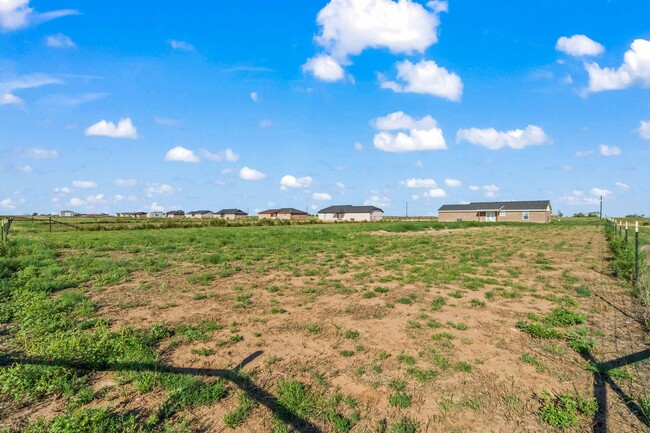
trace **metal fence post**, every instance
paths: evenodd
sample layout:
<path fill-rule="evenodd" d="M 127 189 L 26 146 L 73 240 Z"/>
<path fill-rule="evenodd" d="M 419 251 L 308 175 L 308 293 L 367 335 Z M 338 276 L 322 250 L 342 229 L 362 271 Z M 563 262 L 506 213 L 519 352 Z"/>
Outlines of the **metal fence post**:
<path fill-rule="evenodd" d="M 635 228 L 635 257 L 634 280 L 634 287 L 638 287 L 639 262 L 639 230 L 638 221 L 636 221 Z"/>
<path fill-rule="evenodd" d="M 625 241 L 627 245 L 628 239 L 628 223 L 626 220 L 625 227 Z"/>

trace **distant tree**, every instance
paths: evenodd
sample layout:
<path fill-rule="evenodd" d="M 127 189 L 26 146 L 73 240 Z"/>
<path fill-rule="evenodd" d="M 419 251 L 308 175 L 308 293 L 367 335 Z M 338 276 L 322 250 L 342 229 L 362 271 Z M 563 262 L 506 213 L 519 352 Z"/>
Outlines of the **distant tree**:
<path fill-rule="evenodd" d="M 558 210 L 557 214 L 560 218 L 564 216 L 564 215 L 561 210 Z"/>
<path fill-rule="evenodd" d="M 596 218 L 599 217 L 599 213 L 594 211 L 595 212 L 590 212 L 588 213 L 588 217 L 592 218 Z"/>
<path fill-rule="evenodd" d="M 581 212 L 577 213 L 576 213 L 572 216 L 575 218 L 584 218 L 585 216 L 585 214 Z"/>

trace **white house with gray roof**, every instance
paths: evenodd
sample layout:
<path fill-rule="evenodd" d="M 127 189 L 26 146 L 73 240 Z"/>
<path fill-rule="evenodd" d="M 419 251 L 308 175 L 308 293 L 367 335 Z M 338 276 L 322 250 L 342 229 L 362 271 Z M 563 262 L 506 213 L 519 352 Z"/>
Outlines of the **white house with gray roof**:
<path fill-rule="evenodd" d="M 318 219 L 325 222 L 348 221 L 380 221 L 383 217 L 384 213 L 382 209 L 373 206 L 334 205 L 323 209 L 317 213 Z"/>

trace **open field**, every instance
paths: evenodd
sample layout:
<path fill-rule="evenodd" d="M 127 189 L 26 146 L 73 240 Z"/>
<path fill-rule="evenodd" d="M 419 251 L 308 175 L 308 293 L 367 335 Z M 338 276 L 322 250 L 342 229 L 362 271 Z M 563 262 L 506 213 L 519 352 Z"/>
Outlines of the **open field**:
<path fill-rule="evenodd" d="M 547 225 L 442 224 L 431 222 L 314 225 L 271 227 L 213 227 L 155 230 L 45 233 L 46 227 L 16 224 L 0 259 L 0 374 L 0 431 L 115 431 L 170 432 L 174 431 L 429 432 L 650 431 L 650 354 L 648 336 L 634 314 L 636 301 L 626 283 L 611 277 L 603 224 L 564 221 Z"/>

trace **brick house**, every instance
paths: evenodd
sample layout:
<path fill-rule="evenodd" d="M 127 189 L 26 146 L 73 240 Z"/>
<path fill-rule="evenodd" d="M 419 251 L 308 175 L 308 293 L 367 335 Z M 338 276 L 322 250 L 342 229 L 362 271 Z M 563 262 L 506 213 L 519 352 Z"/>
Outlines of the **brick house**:
<path fill-rule="evenodd" d="M 438 213 L 440 222 L 474 221 L 483 222 L 522 222 L 551 223 L 552 207 L 549 200 L 541 200 L 539 201 L 515 201 L 493 202 L 474 202 L 467 204 L 458 204 L 444 205 L 439 208 Z"/>
<path fill-rule="evenodd" d="M 330 206 L 319 211 L 318 212 L 318 219 L 325 222 L 342 221 L 378 221 L 382 219 L 384 213 L 382 209 L 373 206 L 334 205 L 336 206 Z"/>
<path fill-rule="evenodd" d="M 258 212 L 258 218 L 261 219 L 305 219 L 309 217 L 309 213 L 293 208 L 282 208 L 278 209 L 269 209 L 264 211 Z"/>

